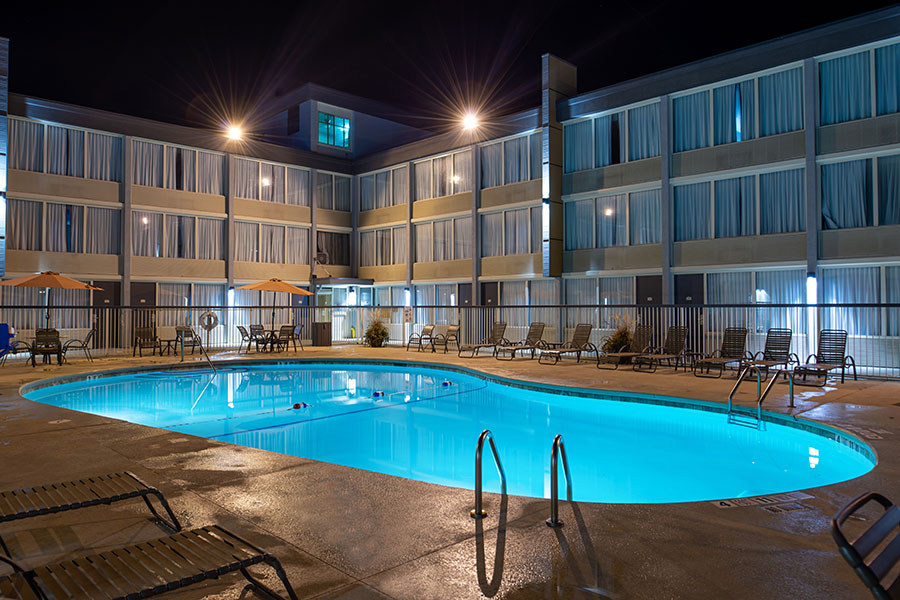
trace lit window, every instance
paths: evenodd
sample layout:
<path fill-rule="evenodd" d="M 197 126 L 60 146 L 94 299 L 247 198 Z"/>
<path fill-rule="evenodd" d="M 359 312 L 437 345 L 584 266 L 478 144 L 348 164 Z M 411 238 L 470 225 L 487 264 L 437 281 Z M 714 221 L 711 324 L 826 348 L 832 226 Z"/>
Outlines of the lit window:
<path fill-rule="evenodd" d="M 344 148 L 350 148 L 349 134 L 350 130 L 350 122 L 349 118 L 344 118 L 333 115 L 327 113 L 319 112 L 318 119 L 318 143 Z"/>

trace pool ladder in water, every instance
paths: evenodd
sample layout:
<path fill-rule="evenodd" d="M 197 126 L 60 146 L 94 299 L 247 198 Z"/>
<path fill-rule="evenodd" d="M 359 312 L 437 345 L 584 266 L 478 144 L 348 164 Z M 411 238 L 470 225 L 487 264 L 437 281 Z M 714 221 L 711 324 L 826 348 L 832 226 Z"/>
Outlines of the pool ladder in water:
<path fill-rule="evenodd" d="M 762 370 L 757 366 L 753 364 L 748 364 L 741 370 L 737 380 L 729 395 L 727 412 L 729 423 L 733 423 L 742 425 L 746 424 L 736 419 L 740 413 L 733 407 L 733 399 L 740 386 L 747 377 L 755 373 L 757 388 L 757 400 L 756 421 L 755 426 L 759 429 L 762 423 L 761 414 L 761 407 L 781 372 L 776 370 L 763 391 L 761 384 L 762 380 L 761 378 Z M 793 378 L 786 376 L 790 386 L 790 406 L 794 407 Z"/>
<path fill-rule="evenodd" d="M 482 495 L 482 459 L 484 443 L 487 439 L 490 445 L 497 469 L 501 479 L 501 494 L 506 494 L 506 476 L 500 460 L 492 432 L 486 429 L 480 434 L 476 447 L 475 462 L 475 508 L 470 511 L 470 516 L 475 519 L 485 518 L 487 514 L 483 508 Z M 572 501 L 572 484 L 562 434 L 557 434 L 554 439 L 551 452 L 551 516 L 545 523 L 551 527 L 560 527 L 564 523 L 558 519 L 558 457 L 561 457 L 567 485 L 567 500 Z"/>

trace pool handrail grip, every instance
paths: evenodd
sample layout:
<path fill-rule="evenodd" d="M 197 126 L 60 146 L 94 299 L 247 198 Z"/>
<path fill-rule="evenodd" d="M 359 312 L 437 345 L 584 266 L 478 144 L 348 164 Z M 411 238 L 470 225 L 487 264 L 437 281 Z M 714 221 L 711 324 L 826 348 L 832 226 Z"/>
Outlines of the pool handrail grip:
<path fill-rule="evenodd" d="M 567 486 L 567 500 L 572 501 L 572 484 L 566 456 L 565 447 L 562 434 L 557 434 L 554 439 L 551 452 L 551 517 L 545 521 L 548 527 L 560 527 L 564 525 L 558 518 L 558 469 L 557 460 L 559 455 L 561 455 Z"/>
<path fill-rule="evenodd" d="M 741 371 L 728 397 L 728 407 L 727 412 L 730 417 L 732 413 L 733 398 L 740 386 L 747 376 L 755 372 L 757 385 L 757 427 L 761 422 L 761 406 L 778 378 L 777 372 L 768 383 L 764 391 L 761 387 L 761 379 L 762 371 L 760 367 L 752 363 L 745 366 Z M 790 388 L 790 407 L 794 408 L 794 394 L 792 377 L 787 377 Z"/>
<path fill-rule="evenodd" d="M 492 434 L 490 430 L 486 429 L 480 434 L 476 448 L 475 459 L 475 508 L 470 512 L 470 516 L 475 519 L 480 519 L 486 517 L 487 513 L 482 509 L 482 455 L 485 438 L 489 441 L 501 481 L 501 493 L 506 495 L 506 478 Z"/>

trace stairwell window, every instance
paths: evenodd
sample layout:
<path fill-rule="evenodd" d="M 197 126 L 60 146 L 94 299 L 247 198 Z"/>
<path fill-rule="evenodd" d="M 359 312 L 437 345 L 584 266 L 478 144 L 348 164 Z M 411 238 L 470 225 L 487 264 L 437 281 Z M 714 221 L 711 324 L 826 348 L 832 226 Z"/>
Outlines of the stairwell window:
<path fill-rule="evenodd" d="M 350 148 L 350 119 L 340 117 L 327 113 L 319 112 L 318 117 L 318 143 L 343 148 Z"/>

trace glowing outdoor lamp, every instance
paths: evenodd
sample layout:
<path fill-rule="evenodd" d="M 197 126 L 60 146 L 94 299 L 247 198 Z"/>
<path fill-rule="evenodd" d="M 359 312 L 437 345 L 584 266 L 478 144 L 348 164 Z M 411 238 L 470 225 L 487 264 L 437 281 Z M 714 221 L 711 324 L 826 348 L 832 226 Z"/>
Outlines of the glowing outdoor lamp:
<path fill-rule="evenodd" d="M 243 133 L 241 127 L 233 125 L 228 128 L 226 136 L 229 139 L 237 141 L 241 141 Z"/>
<path fill-rule="evenodd" d="M 479 123 L 478 117 L 475 113 L 469 112 L 464 115 L 462 121 L 462 125 L 465 130 L 472 130 L 478 127 Z"/>

